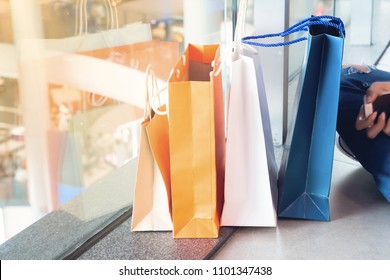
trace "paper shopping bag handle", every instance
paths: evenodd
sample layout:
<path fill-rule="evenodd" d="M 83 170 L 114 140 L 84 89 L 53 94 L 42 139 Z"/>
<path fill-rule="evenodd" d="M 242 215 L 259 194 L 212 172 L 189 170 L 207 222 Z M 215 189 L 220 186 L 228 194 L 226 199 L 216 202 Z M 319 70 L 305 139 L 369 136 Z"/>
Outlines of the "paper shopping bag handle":
<path fill-rule="evenodd" d="M 145 72 L 146 77 L 145 81 L 146 95 L 144 115 L 144 119 L 146 119 L 150 120 L 152 117 L 152 111 L 157 114 L 160 115 L 167 115 L 168 111 L 168 107 L 166 103 L 166 110 L 162 111 L 160 109 L 163 104 L 161 102 L 161 93 L 167 89 L 167 87 L 163 87 L 162 89 L 158 89 L 157 80 L 156 76 L 152 68 L 151 64 L 149 64 Z M 156 100 L 157 98 L 158 104 L 157 108 L 155 105 L 156 101 Z M 151 90 L 149 87 L 151 81 Z"/>
<path fill-rule="evenodd" d="M 241 0 L 240 3 L 240 5 L 238 11 L 238 15 L 237 22 L 235 30 L 234 43 L 234 51 L 236 54 L 241 47 L 241 42 L 240 38 L 244 36 L 245 32 L 245 22 L 247 6 L 247 0 Z"/>
<path fill-rule="evenodd" d="M 345 30 L 343 22 L 340 18 L 328 15 L 321 16 L 312 16 L 301 21 L 294 25 L 279 33 L 264 34 L 260 35 L 242 37 L 241 41 L 242 43 L 255 46 L 266 47 L 276 47 L 289 45 L 304 41 L 308 39 L 306 35 L 290 41 L 281 42 L 277 43 L 265 43 L 252 41 L 266 38 L 279 37 L 285 37 L 291 34 L 296 33 L 302 31 L 308 31 L 308 27 L 313 26 L 329 26 L 338 29 L 341 33 L 344 38 L 345 34 Z"/>

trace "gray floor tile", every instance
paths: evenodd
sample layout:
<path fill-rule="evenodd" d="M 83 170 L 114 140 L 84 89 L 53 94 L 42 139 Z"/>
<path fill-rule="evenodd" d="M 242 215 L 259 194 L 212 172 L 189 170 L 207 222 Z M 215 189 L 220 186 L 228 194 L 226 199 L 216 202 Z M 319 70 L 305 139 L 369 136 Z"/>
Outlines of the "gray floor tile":
<path fill-rule="evenodd" d="M 335 160 L 330 198 L 331 222 L 326 222 L 286 219 L 279 219 L 278 228 L 240 228 L 213 258 L 216 259 L 337 259 L 390 259 L 390 240 L 388 236 L 390 229 L 390 206 L 376 189 L 374 182 L 370 174 L 359 166 Z"/>

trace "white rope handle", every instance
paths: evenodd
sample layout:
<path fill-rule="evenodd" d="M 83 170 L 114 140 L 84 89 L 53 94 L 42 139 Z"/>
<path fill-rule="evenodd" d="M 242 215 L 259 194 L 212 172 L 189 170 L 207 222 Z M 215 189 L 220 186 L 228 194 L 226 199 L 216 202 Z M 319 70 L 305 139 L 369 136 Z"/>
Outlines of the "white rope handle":
<path fill-rule="evenodd" d="M 241 38 L 245 36 L 245 22 L 247 6 L 247 0 L 241 0 L 240 3 L 238 11 L 237 23 L 236 25 L 234 39 L 234 53 L 237 54 L 242 48 Z"/>
<path fill-rule="evenodd" d="M 159 90 L 158 87 L 157 83 L 157 79 L 150 63 L 147 67 L 146 72 L 145 87 L 146 85 L 146 98 L 144 118 L 147 119 L 151 119 L 151 115 L 152 111 L 159 115 L 167 115 L 168 111 L 168 104 L 164 104 L 166 105 L 166 109 L 165 111 L 161 111 L 160 109 L 163 105 L 161 101 L 161 94 L 168 88 L 166 87 L 165 87 Z M 151 79 L 152 86 L 151 90 L 149 90 L 149 86 L 150 80 Z M 158 103 L 157 106 L 155 105 L 157 100 Z"/>
<path fill-rule="evenodd" d="M 167 115 L 169 110 L 169 102 L 168 102 L 164 105 L 166 106 L 165 111 L 161 111 L 160 108 L 162 107 L 161 100 L 161 94 L 167 90 L 169 88 L 165 87 L 157 91 L 156 95 L 153 96 L 152 104 L 151 106 L 154 112 L 158 115 Z M 155 107 L 155 101 L 157 97 L 159 106 L 157 107 Z"/>
<path fill-rule="evenodd" d="M 76 5 L 76 17 L 75 34 L 79 35 L 83 35 L 88 33 L 88 13 L 87 4 L 88 0 L 77 0 Z M 104 0 L 104 4 L 107 14 L 106 25 L 107 29 L 119 29 L 119 23 L 118 14 L 116 6 L 117 5 L 115 1 L 110 2 L 110 0 Z"/>
<path fill-rule="evenodd" d="M 103 96 L 99 95 L 99 98 L 97 98 L 97 94 L 94 92 L 88 92 L 88 101 L 92 106 L 96 107 L 100 107 L 105 104 L 108 99 L 108 97 L 107 96 Z"/>
<path fill-rule="evenodd" d="M 80 44 L 78 49 L 79 51 L 87 38 L 88 30 L 88 13 L 87 4 L 88 0 L 77 0 L 76 5 L 76 14 L 75 35 L 84 36 L 84 38 Z M 107 17 L 106 24 L 107 29 L 116 29 L 119 33 L 119 26 L 118 15 L 116 6 L 116 2 L 108 0 L 104 0 L 104 4 L 106 12 L 108 13 Z M 95 92 L 90 92 L 88 96 L 88 100 L 91 105 L 95 107 L 99 107 L 103 105 L 108 100 L 108 96 L 100 96 L 98 99 Z M 106 39 L 102 33 L 105 44 L 109 47 Z"/>
<path fill-rule="evenodd" d="M 151 115 L 150 96 L 151 94 L 149 88 L 149 81 L 151 78 L 152 86 L 152 93 L 155 89 L 156 85 L 155 79 L 155 75 L 153 70 L 150 63 L 149 63 L 145 72 L 145 102 L 144 119 L 146 119 L 150 120 L 152 116 Z"/>

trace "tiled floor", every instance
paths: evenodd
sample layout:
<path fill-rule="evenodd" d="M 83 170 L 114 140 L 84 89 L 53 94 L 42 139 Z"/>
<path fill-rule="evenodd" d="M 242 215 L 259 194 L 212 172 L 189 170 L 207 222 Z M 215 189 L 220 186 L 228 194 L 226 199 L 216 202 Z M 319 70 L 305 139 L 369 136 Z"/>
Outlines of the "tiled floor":
<path fill-rule="evenodd" d="M 331 222 L 325 222 L 298 220 L 280 219 L 277 228 L 240 228 L 214 257 L 214 259 L 390 259 L 390 242 L 388 236 L 390 229 L 390 206 L 377 191 L 371 176 L 356 163 L 347 163 L 348 159 L 344 160 L 340 154 L 335 156 L 330 199 Z"/>
<path fill-rule="evenodd" d="M 303 220 L 279 219 L 277 228 L 240 228 L 222 248 L 215 254 L 214 259 L 344 259 L 390 259 L 390 205 L 377 190 L 371 175 L 362 168 L 359 163 L 347 157 L 336 146 L 335 151 L 330 202 L 331 222 L 323 222 Z M 390 71 L 390 47 L 378 63 L 379 68 Z M 390 37 L 389 31 L 384 39 L 388 41 Z"/>

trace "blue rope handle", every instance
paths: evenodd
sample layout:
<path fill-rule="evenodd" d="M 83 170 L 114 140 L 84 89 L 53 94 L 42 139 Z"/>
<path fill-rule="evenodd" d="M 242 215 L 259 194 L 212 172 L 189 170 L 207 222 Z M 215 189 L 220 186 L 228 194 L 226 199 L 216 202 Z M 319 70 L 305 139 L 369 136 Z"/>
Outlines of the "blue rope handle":
<path fill-rule="evenodd" d="M 243 37 L 241 40 L 242 43 L 255 46 L 266 47 L 276 47 L 289 45 L 297 43 L 302 41 L 307 40 L 307 36 L 305 36 L 289 41 L 277 43 L 266 43 L 254 42 L 250 40 L 255 40 L 267 38 L 278 37 L 285 37 L 291 34 L 296 33 L 302 31 L 308 31 L 308 27 L 315 25 L 324 25 L 333 27 L 340 30 L 345 37 L 345 30 L 344 25 L 341 19 L 336 17 L 327 15 L 322 16 L 312 16 L 303 20 L 292 26 L 288 28 L 284 31 L 279 33 L 275 33 Z"/>

